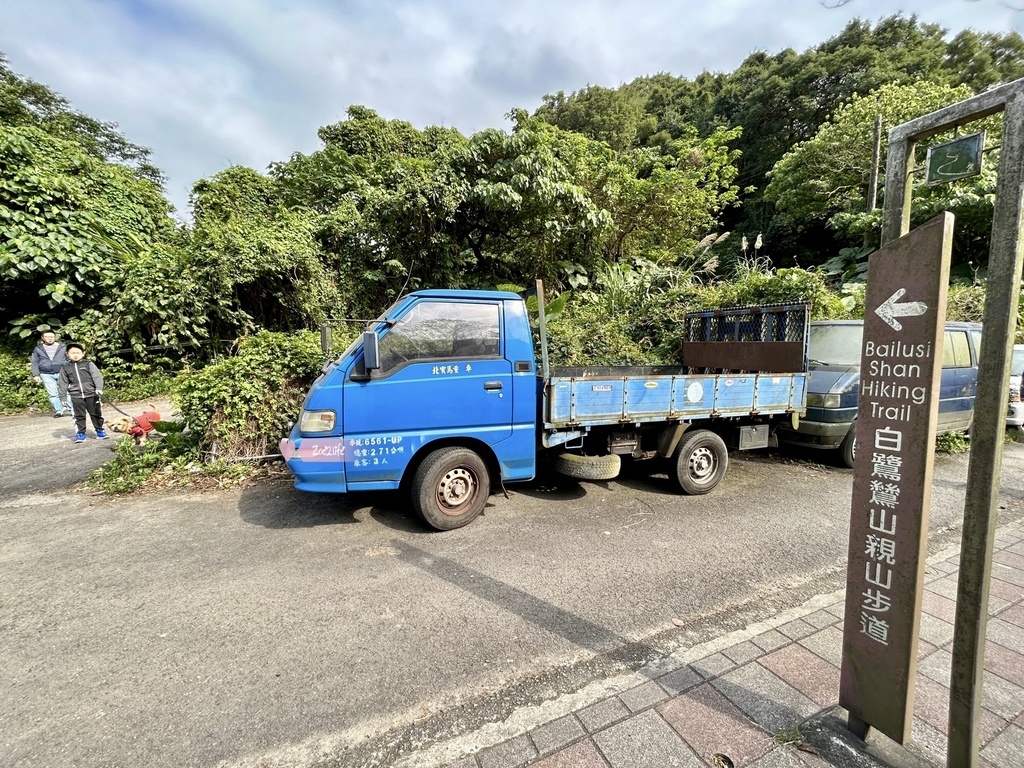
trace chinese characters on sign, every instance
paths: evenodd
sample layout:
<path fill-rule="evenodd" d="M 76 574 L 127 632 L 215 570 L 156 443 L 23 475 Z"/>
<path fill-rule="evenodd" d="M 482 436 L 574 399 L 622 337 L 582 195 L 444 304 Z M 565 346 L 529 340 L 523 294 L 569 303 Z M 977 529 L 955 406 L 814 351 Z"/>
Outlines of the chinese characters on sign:
<path fill-rule="evenodd" d="M 902 458 L 899 454 L 902 448 L 902 432 L 888 428 L 875 429 L 873 444 L 875 451 L 891 451 L 891 453 L 872 452 L 871 463 L 869 530 L 864 539 L 864 553 L 866 557 L 864 578 L 866 586 L 862 593 L 860 620 L 860 632 L 881 645 L 889 645 L 889 622 L 886 615 L 892 606 L 892 583 L 893 569 L 896 564 L 897 544 L 896 539 L 898 516 L 896 509 L 899 505 Z"/>
<path fill-rule="evenodd" d="M 840 702 L 859 722 L 874 727 L 901 743 L 909 738 L 927 527 L 947 285 L 952 216 L 945 213 L 870 257 L 860 376 L 855 469 L 852 497 Z"/>

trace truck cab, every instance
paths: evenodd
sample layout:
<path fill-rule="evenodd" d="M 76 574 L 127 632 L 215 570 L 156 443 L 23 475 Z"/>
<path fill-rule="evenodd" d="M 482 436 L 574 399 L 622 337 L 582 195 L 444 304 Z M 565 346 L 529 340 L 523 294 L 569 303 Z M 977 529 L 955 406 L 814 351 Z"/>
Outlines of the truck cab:
<path fill-rule="evenodd" d="M 300 490 L 342 492 L 397 489 L 408 481 L 416 508 L 431 526 L 444 530 L 464 525 L 482 510 L 490 493 L 490 476 L 507 481 L 530 480 L 536 473 L 537 381 L 532 338 L 524 300 L 515 293 L 495 291 L 424 290 L 401 299 L 338 358 L 326 365 L 305 399 L 298 422 L 280 448 Z"/>

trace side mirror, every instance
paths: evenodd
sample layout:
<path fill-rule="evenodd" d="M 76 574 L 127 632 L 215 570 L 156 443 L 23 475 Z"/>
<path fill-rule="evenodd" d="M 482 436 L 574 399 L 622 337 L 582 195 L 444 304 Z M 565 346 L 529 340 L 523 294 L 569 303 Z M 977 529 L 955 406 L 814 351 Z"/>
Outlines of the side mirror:
<path fill-rule="evenodd" d="M 363 341 L 364 363 L 366 370 L 368 371 L 380 368 L 379 339 L 376 331 L 365 331 L 363 334 Z"/>

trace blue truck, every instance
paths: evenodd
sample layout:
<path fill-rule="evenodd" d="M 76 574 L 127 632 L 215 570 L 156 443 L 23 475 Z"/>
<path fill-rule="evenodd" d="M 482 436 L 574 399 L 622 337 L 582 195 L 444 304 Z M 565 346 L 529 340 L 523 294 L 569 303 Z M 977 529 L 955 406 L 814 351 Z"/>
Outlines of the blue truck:
<path fill-rule="evenodd" d="M 301 491 L 338 493 L 396 489 L 407 493 L 415 510 L 433 529 L 450 530 L 469 524 L 485 508 L 492 486 L 534 479 L 540 460 L 548 456 L 557 471 L 579 479 L 608 480 L 617 475 L 622 458 L 667 460 L 668 472 L 685 494 L 707 494 L 724 478 L 728 464 L 728 446 L 741 449 L 775 446 L 775 429 L 781 421 L 796 421 L 806 408 L 808 308 L 805 304 L 783 304 L 689 313 L 686 317 L 679 367 L 549 367 L 542 285 L 536 330 L 542 361 L 536 361 L 534 332 L 523 296 L 512 292 L 481 290 L 421 290 L 402 297 L 338 357 L 327 363 L 306 396 L 300 415 L 279 448 Z"/>

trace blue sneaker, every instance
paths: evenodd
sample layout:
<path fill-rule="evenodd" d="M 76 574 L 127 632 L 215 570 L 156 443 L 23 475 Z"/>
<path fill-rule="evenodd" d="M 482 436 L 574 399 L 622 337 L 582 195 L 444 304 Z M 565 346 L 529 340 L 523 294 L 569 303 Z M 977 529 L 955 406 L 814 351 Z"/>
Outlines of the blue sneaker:
<path fill-rule="evenodd" d="M 96 432 L 96 438 L 99 440 L 104 440 L 109 437 L 103 429 L 98 429 Z"/>
<path fill-rule="evenodd" d="M 85 442 L 86 437 L 84 432 L 78 432 L 74 439 L 74 443 L 78 444 Z"/>

